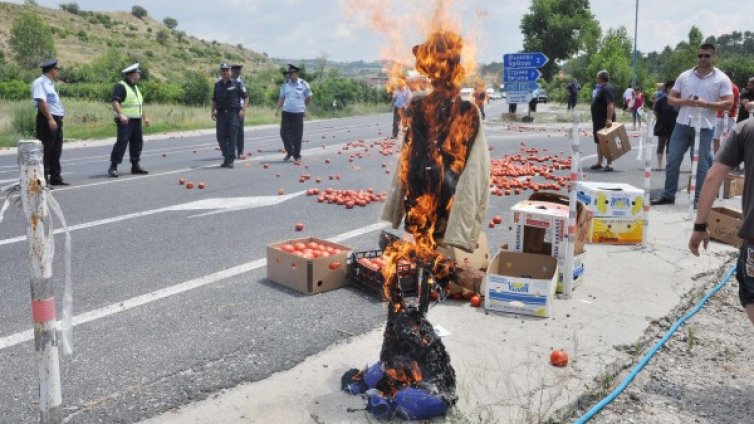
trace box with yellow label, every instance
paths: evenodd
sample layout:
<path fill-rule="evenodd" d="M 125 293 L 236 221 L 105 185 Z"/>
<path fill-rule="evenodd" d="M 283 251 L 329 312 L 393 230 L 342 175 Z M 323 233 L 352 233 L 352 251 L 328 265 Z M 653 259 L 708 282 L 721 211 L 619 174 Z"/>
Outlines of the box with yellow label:
<path fill-rule="evenodd" d="M 485 280 L 485 309 L 489 310 L 541 317 L 550 317 L 554 299 L 558 276 L 558 262 L 556 258 L 546 255 L 511 252 L 499 252 L 490 263 Z"/>
<path fill-rule="evenodd" d="M 593 211 L 595 216 L 622 217 L 634 218 L 643 216 L 643 202 L 644 190 L 635 187 L 628 184 L 620 183 L 594 182 L 589 182 L 579 181 L 576 186 L 577 188 L 577 198 Z"/>
<path fill-rule="evenodd" d="M 639 218 L 635 219 L 604 217 L 595 216 L 592 220 L 592 224 L 589 237 L 590 243 L 597 244 L 641 244 L 643 241 L 643 219 Z"/>

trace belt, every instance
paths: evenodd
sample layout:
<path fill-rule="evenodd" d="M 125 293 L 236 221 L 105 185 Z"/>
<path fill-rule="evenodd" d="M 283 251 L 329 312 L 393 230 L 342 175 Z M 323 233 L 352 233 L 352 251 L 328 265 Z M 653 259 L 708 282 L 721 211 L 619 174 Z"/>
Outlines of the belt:
<path fill-rule="evenodd" d="M 240 108 L 232 108 L 228 109 L 217 109 L 218 114 L 219 113 L 223 113 L 236 112 L 240 111 Z"/>

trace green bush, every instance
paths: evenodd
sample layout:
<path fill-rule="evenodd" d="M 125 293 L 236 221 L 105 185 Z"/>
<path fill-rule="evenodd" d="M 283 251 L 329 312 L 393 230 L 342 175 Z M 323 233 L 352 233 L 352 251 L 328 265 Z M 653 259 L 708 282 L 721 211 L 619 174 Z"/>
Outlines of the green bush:
<path fill-rule="evenodd" d="M 26 105 L 15 107 L 12 113 L 11 128 L 12 132 L 26 138 L 35 137 L 35 129 L 36 109 L 29 104 L 24 104 Z"/>
<path fill-rule="evenodd" d="M 0 98 L 7 100 L 19 100 L 28 99 L 31 97 L 31 93 L 30 86 L 22 81 L 16 80 L 9 81 L 0 81 Z"/>
<path fill-rule="evenodd" d="M 58 87 L 59 93 L 64 103 L 66 97 L 80 99 L 109 102 L 112 94 L 113 84 L 111 83 L 77 83 L 73 84 L 59 84 Z"/>
<path fill-rule="evenodd" d="M 206 75 L 202 73 L 193 71 L 188 71 L 184 74 L 183 83 L 183 92 L 180 100 L 181 104 L 203 106 L 209 103 L 211 96 L 212 87 L 210 81 Z"/>
<path fill-rule="evenodd" d="M 80 9 L 78 4 L 74 2 L 70 2 L 72 3 L 63 3 L 59 5 L 60 9 L 67 12 L 77 15 L 80 13 Z"/>
<path fill-rule="evenodd" d="M 147 10 L 144 8 L 140 6 L 136 5 L 134 5 L 131 12 L 133 16 L 137 17 L 137 18 L 141 19 L 147 16 L 148 14 Z"/>

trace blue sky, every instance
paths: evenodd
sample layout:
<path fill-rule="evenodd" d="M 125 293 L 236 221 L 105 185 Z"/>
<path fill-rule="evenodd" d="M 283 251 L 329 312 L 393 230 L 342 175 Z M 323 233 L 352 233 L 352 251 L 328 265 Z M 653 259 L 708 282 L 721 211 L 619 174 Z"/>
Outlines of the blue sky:
<path fill-rule="evenodd" d="M 378 60 L 380 49 L 387 43 L 386 39 L 351 20 L 346 19 L 342 11 L 345 0 L 220 0 L 196 2 L 173 0 L 78 0 L 79 7 L 86 10 L 130 10 L 135 3 L 147 9 L 150 15 L 159 20 L 167 16 L 177 18 L 180 29 L 197 37 L 243 45 L 274 57 L 299 58 L 311 58 L 326 53 L 331 60 Z M 691 25 L 700 27 L 704 35 L 718 35 L 736 30 L 751 30 L 751 18 L 754 14 L 754 2 L 740 0 L 641 0 L 639 12 L 638 45 L 641 51 L 661 50 L 667 44 L 674 45 L 685 38 Z M 503 53 L 519 51 L 523 45 L 519 25 L 521 17 L 528 9 L 529 1 L 509 1 L 456 0 L 457 15 L 462 17 L 465 32 L 473 27 L 479 39 L 477 58 L 480 62 L 500 61 Z M 603 29 L 625 25 L 633 36 L 635 0 L 591 0 L 592 10 Z M 37 0 L 41 6 L 57 8 L 59 4 L 76 0 Z M 432 0 L 404 0 L 404 4 L 429 5 Z M 481 12 L 486 17 L 481 21 L 476 21 L 475 12 Z"/>

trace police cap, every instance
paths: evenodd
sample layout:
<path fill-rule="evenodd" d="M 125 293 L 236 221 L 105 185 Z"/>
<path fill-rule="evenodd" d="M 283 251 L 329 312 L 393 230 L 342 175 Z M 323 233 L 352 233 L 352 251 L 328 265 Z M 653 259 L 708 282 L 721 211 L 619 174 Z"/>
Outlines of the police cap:
<path fill-rule="evenodd" d="M 139 67 L 139 63 L 135 63 L 131 65 L 123 69 L 122 68 L 122 73 L 125 74 L 129 74 L 134 72 L 138 72 L 140 73 Z"/>
<path fill-rule="evenodd" d="M 220 69 L 223 70 L 227 70 L 231 69 L 231 65 L 230 65 L 227 63 L 223 63 L 220 65 Z"/>
<path fill-rule="evenodd" d="M 300 68 L 294 65 L 290 64 L 288 64 L 288 68 L 287 73 L 298 73 L 300 72 Z"/>
<path fill-rule="evenodd" d="M 239 64 L 232 64 L 231 67 L 232 70 L 241 70 L 243 67 L 243 65 Z"/>
<path fill-rule="evenodd" d="M 39 65 L 43 72 L 46 72 L 50 70 L 50 69 L 57 68 L 59 69 L 58 65 L 58 61 L 57 59 L 53 59 L 45 62 Z"/>

